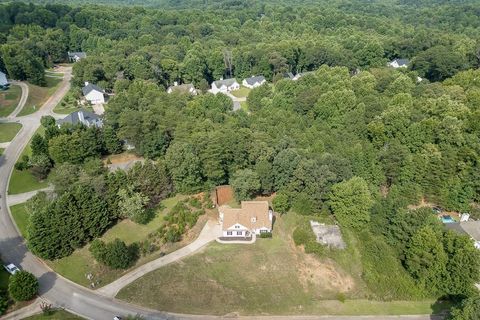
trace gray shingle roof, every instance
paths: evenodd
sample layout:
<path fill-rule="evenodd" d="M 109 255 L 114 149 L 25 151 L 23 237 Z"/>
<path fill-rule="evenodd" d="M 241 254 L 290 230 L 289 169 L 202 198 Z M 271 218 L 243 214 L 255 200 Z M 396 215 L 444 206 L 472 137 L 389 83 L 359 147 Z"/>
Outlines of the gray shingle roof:
<path fill-rule="evenodd" d="M 184 84 L 173 86 L 168 87 L 167 91 L 168 90 L 176 91 L 178 92 L 189 93 L 193 90 L 195 90 L 195 88 L 193 84 L 189 83 L 190 84 Z"/>
<path fill-rule="evenodd" d="M 293 79 L 294 77 L 293 73 L 289 72 L 287 72 L 283 74 L 283 77 L 289 79 Z"/>
<path fill-rule="evenodd" d="M 8 83 L 7 79 L 6 74 L 1 71 L 0 72 L 0 86 L 4 86 L 4 85 L 8 84 Z"/>
<path fill-rule="evenodd" d="M 218 88 L 219 88 L 223 85 L 227 86 L 227 87 L 232 85 L 233 83 L 237 82 L 235 78 L 229 78 L 231 79 L 227 79 L 214 81 L 215 86 Z"/>
<path fill-rule="evenodd" d="M 254 85 L 256 83 L 260 83 L 266 80 L 264 76 L 252 76 L 254 77 L 246 78 L 245 81 L 250 85 Z"/>
<path fill-rule="evenodd" d="M 104 90 L 96 85 L 90 83 L 83 87 L 82 90 L 84 96 L 85 96 L 92 91 L 95 90 L 103 93 L 104 91 Z"/>
<path fill-rule="evenodd" d="M 60 125 L 68 123 L 73 125 L 82 124 L 83 124 L 87 126 L 91 126 L 93 125 L 97 127 L 101 127 L 103 124 L 103 122 L 101 117 L 89 111 L 83 110 L 79 110 L 68 115 L 64 118 L 59 120 L 57 120 L 57 124 Z"/>
<path fill-rule="evenodd" d="M 407 65 L 411 62 L 407 59 L 396 59 L 393 61 L 397 61 L 398 65 L 401 66 Z"/>
<path fill-rule="evenodd" d="M 86 58 L 86 53 L 84 52 L 68 52 L 69 59 L 70 58 L 74 58 L 76 56 L 81 59 L 84 58 Z"/>

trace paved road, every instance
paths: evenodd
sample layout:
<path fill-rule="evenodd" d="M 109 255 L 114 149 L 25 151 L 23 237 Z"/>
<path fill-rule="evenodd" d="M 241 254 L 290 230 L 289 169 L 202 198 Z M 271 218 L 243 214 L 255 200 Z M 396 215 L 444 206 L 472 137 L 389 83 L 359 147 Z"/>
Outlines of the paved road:
<path fill-rule="evenodd" d="M 29 92 L 29 88 L 27 84 L 22 82 L 12 81 L 12 83 L 21 87 L 22 94 L 19 102 L 17 106 L 14 110 L 7 118 L 10 119 L 14 119 L 23 108 L 27 100 Z"/>
<path fill-rule="evenodd" d="M 12 219 L 6 200 L 7 187 L 14 164 L 32 136 L 40 125 L 40 119 L 42 115 L 50 115 L 55 106 L 69 90 L 71 69 L 65 69 L 65 77 L 59 88 L 40 110 L 33 114 L 24 117 L 12 118 L 12 121 L 18 121 L 24 126 L 6 149 L 0 161 L 0 251 L 3 261 L 14 263 L 31 272 L 39 279 L 40 287 L 40 295 L 58 307 L 62 307 L 88 319 L 103 320 L 110 320 L 115 315 L 141 314 L 147 319 L 217 319 L 221 317 L 211 316 L 177 315 L 142 308 L 104 296 L 73 283 L 57 275 L 40 260 L 28 251 L 22 238 Z M 298 319 L 309 319 L 338 320 L 351 319 L 378 320 L 382 319 L 423 320 L 432 319 L 427 315 L 413 316 L 389 317 L 384 316 L 372 317 L 294 317 Z M 240 317 L 240 319 L 261 319 L 265 320 L 282 319 L 287 319 L 287 317 Z M 15 316 L 21 318 L 30 311 L 26 310 L 24 314 Z"/>

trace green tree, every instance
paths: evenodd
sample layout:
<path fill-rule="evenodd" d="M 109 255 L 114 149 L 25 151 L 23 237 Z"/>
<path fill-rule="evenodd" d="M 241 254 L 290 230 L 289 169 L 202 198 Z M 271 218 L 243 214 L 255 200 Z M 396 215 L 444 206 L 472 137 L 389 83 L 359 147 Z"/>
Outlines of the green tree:
<path fill-rule="evenodd" d="M 30 300 L 36 296 L 38 292 L 39 286 L 38 281 L 34 275 L 26 271 L 21 270 L 17 272 L 9 278 L 8 290 L 10 295 L 14 300 L 19 301 L 26 301 Z"/>
<path fill-rule="evenodd" d="M 260 187 L 260 183 L 258 175 L 250 169 L 242 169 L 244 170 L 239 170 L 235 172 L 230 180 L 230 183 L 234 191 L 235 197 L 238 201 L 240 201 L 252 199 L 255 194 L 259 191 Z"/>
<path fill-rule="evenodd" d="M 123 217 L 130 218 L 133 222 L 142 221 L 142 217 L 145 215 L 146 206 L 149 202 L 149 198 L 140 192 L 134 192 L 132 187 L 128 189 L 121 189 L 118 193 L 119 200 L 118 204 L 121 216 Z"/>
<path fill-rule="evenodd" d="M 133 265 L 138 258 L 138 246 L 135 244 L 128 246 L 122 241 L 119 239 L 115 239 L 114 241 L 105 244 L 103 241 L 96 239 L 91 244 L 89 249 L 92 254 L 96 260 L 104 264 L 113 269 L 126 269 Z"/>
<path fill-rule="evenodd" d="M 478 294 L 474 296 L 464 299 L 460 304 L 460 305 L 453 308 L 450 313 L 449 320 L 480 320 L 480 297 Z"/>
<path fill-rule="evenodd" d="M 277 212 L 284 214 L 288 212 L 290 208 L 289 196 L 283 193 L 277 193 L 272 201 L 273 209 Z"/>
<path fill-rule="evenodd" d="M 372 197 L 369 190 L 367 182 L 363 179 L 359 177 L 354 177 L 349 180 L 338 183 L 332 186 L 331 192 L 329 198 L 329 204 L 335 216 L 341 225 L 347 227 L 360 228 L 365 227 L 370 220 L 370 210 L 373 204 Z"/>

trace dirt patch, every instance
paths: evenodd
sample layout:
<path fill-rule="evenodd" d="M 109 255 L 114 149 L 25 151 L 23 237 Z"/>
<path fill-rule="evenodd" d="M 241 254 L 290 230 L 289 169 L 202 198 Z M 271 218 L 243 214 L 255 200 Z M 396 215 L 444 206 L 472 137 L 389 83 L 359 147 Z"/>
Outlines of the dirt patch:
<path fill-rule="evenodd" d="M 228 185 L 223 185 L 225 186 L 220 186 L 216 187 L 215 192 L 215 199 L 214 203 L 218 206 L 229 203 L 230 202 L 234 199 L 233 189 Z"/>
<path fill-rule="evenodd" d="M 346 274 L 339 272 L 333 262 L 327 261 L 320 261 L 312 255 L 304 254 L 302 261 L 297 261 L 297 269 L 299 274 L 299 278 L 306 290 L 310 284 L 313 284 L 314 286 L 322 291 L 328 291 L 345 293 L 350 292 L 354 289 L 355 284 L 353 278 Z"/>
<path fill-rule="evenodd" d="M 132 153 L 120 153 L 122 154 L 111 155 L 106 158 L 103 160 L 104 164 L 108 164 L 109 161 L 110 163 L 111 164 L 115 164 L 128 163 L 132 161 L 141 160 L 143 160 L 143 158 L 136 155 Z"/>

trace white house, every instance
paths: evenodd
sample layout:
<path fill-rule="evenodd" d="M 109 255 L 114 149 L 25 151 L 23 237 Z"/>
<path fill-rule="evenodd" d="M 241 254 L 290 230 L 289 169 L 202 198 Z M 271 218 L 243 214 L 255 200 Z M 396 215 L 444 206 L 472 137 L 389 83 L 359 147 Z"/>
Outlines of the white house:
<path fill-rule="evenodd" d="M 103 121 L 102 118 L 95 114 L 86 110 L 79 110 L 68 115 L 64 118 L 56 121 L 57 125 L 60 128 L 63 124 L 67 124 L 76 125 L 81 124 L 88 127 L 94 126 L 100 129 L 103 125 Z"/>
<path fill-rule="evenodd" d="M 252 77 L 244 79 L 242 82 L 242 85 L 248 88 L 252 89 L 256 87 L 260 86 L 266 82 L 266 79 L 263 77 L 265 76 L 252 76 Z"/>
<path fill-rule="evenodd" d="M 394 60 L 388 63 L 388 66 L 395 68 L 407 68 L 410 62 L 408 59 L 394 59 Z"/>
<path fill-rule="evenodd" d="M 306 75 L 313 73 L 312 71 L 308 71 L 306 72 L 298 73 L 291 79 L 295 81 L 297 81 L 298 80 Z"/>
<path fill-rule="evenodd" d="M 240 85 L 235 78 L 229 78 L 231 79 L 218 80 L 213 82 L 210 91 L 211 92 L 215 94 L 220 93 L 218 92 L 225 93 L 236 90 L 240 89 Z"/>
<path fill-rule="evenodd" d="M 86 58 L 86 53 L 84 52 L 68 52 L 68 57 L 70 62 L 77 62 L 84 58 Z"/>
<path fill-rule="evenodd" d="M 187 93 L 193 95 L 197 95 L 198 93 L 196 89 L 193 84 L 189 83 L 190 84 L 184 84 L 178 85 L 178 83 L 174 81 L 174 85 L 169 87 L 168 86 L 167 93 L 169 93 L 169 94 L 173 92 Z"/>
<path fill-rule="evenodd" d="M 241 201 L 241 208 L 232 208 L 226 204 L 219 207 L 219 219 L 222 225 L 222 237 L 246 238 L 251 236 L 252 234 L 259 235 L 262 233 L 268 233 L 272 231 L 273 215 L 273 211 L 270 209 L 267 201 Z"/>
<path fill-rule="evenodd" d="M 88 101 L 93 104 L 101 104 L 105 103 L 104 90 L 101 88 L 93 84 L 86 82 L 85 83 L 85 87 L 82 88 L 82 90 L 83 94 L 87 101 Z"/>

